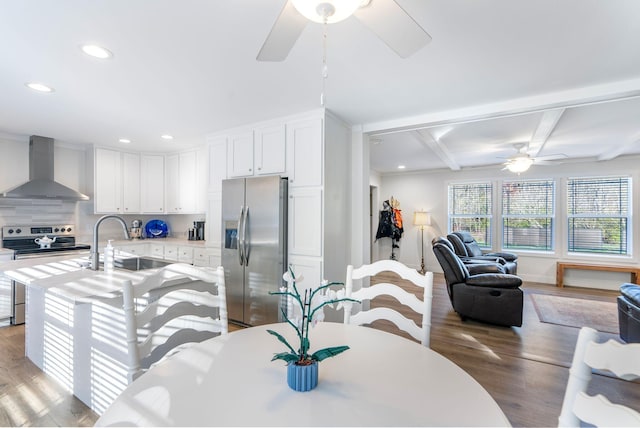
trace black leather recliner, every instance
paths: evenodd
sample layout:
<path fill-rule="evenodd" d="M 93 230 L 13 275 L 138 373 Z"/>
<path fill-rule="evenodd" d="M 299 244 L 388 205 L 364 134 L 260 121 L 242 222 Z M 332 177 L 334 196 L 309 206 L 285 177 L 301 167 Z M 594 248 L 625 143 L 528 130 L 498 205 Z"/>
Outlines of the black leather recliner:
<path fill-rule="evenodd" d="M 621 295 L 617 297 L 619 324 L 619 331 L 621 339 L 629 343 L 636 342 L 640 342 L 640 285 L 629 283 L 625 283 L 620 288 Z"/>
<path fill-rule="evenodd" d="M 465 264 L 471 275 L 479 273 L 507 273 L 505 266 L 506 262 L 503 258 L 489 257 L 484 257 L 476 258 L 457 255 L 464 264 Z M 454 246 L 446 237 L 441 236 L 432 239 L 432 246 L 436 244 L 440 244 L 448 246 L 455 254 L 456 252 Z"/>
<path fill-rule="evenodd" d="M 522 283 L 521 278 L 515 275 L 499 273 L 485 273 L 471 274 L 467 267 L 448 245 L 436 243 L 431 247 L 444 273 L 448 293 L 454 309 L 460 316 L 463 321 L 467 318 L 499 325 L 510 326 L 522 326 L 523 293 L 520 287 Z"/>
<path fill-rule="evenodd" d="M 448 235 L 447 238 L 452 244 L 455 252 L 459 257 L 464 257 L 485 260 L 492 260 L 501 263 L 504 267 L 506 273 L 513 274 L 517 274 L 517 261 L 518 257 L 516 254 L 507 252 L 497 252 L 483 253 L 483 252 L 475 239 L 469 232 L 463 231 L 458 231 Z"/>

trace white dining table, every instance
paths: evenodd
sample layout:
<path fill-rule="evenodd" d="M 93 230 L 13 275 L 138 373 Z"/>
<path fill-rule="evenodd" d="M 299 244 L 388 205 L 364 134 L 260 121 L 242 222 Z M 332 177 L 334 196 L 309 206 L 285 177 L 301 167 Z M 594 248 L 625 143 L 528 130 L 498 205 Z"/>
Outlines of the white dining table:
<path fill-rule="evenodd" d="M 311 352 L 325 347 L 347 345 L 351 348 L 340 355 L 319 362 L 319 380 L 316 388 L 307 392 L 295 392 L 286 383 L 286 365 L 281 361 L 270 361 L 274 354 L 285 351 L 284 345 L 265 330 L 272 329 L 285 336 L 294 347 L 299 346 L 293 328 L 283 323 L 248 328 L 210 339 L 179 352 L 154 367 L 128 386 L 97 421 L 96 426 L 510 426 L 509 421 L 495 401 L 481 385 L 454 363 L 432 350 L 402 337 L 367 327 L 325 322 L 317 324 L 310 332 Z"/>

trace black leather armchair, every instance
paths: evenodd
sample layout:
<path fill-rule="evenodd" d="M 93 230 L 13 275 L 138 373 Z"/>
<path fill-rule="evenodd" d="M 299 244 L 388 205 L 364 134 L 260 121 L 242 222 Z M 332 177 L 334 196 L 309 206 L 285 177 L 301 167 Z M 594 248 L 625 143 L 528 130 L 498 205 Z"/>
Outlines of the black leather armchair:
<path fill-rule="evenodd" d="M 513 274 L 517 274 L 517 261 L 518 257 L 516 254 L 507 252 L 497 252 L 483 253 L 483 252 L 475 239 L 469 232 L 463 231 L 458 231 L 451 234 L 447 235 L 447 239 L 451 242 L 454 248 L 454 252 L 460 257 L 473 258 L 483 260 L 491 260 L 503 265 L 506 273 Z"/>
<path fill-rule="evenodd" d="M 471 274 L 468 268 L 449 246 L 441 243 L 435 243 L 432 249 L 444 273 L 448 293 L 454 309 L 460 316 L 463 321 L 467 318 L 500 325 L 511 326 L 522 326 L 523 298 L 523 293 L 520 287 L 522 283 L 521 278 L 515 275 L 499 273 L 481 273 Z"/>
<path fill-rule="evenodd" d="M 627 342 L 640 342 L 640 285 L 629 283 L 625 283 L 620 288 L 621 295 L 617 297 L 619 322 L 619 330 L 621 339 Z"/>
<path fill-rule="evenodd" d="M 506 260 L 494 257 L 480 258 L 467 257 L 458 255 L 459 259 L 465 264 L 471 275 L 482 273 L 507 273 L 504 264 L 505 266 Z M 432 238 L 432 246 L 436 244 L 441 244 L 447 246 L 455 253 L 456 253 L 454 246 L 445 236 Z"/>

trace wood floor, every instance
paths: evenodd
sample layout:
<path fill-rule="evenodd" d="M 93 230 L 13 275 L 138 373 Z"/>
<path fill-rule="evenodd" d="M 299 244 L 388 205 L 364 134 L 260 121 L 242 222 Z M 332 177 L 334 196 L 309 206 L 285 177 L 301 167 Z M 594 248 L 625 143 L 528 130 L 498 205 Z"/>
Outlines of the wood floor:
<path fill-rule="evenodd" d="M 559 289 L 551 285 L 527 283 L 525 287 L 524 325 L 520 328 L 498 327 L 471 321 L 462 322 L 452 309 L 446 292 L 442 275 L 436 274 L 434 282 L 431 347 L 460 366 L 485 387 L 498 403 L 514 426 L 556 426 L 568 375 L 568 370 L 579 329 L 539 322 L 529 294 L 533 292 L 594 299 L 614 302 L 618 292 L 572 288 Z M 0 426 L 93 426 L 98 416 L 34 366 L 24 355 L 24 326 L 0 328 Z M 640 408 L 640 384 L 625 382 L 602 375 L 593 375 L 592 390 L 605 393 L 612 401 Z M 376 279 L 398 283 L 409 289 L 417 292 L 416 288 L 392 275 L 381 275 Z M 393 325 L 381 323 L 375 327 L 399 334 Z M 603 334 L 603 338 L 618 338 L 612 334 Z"/>

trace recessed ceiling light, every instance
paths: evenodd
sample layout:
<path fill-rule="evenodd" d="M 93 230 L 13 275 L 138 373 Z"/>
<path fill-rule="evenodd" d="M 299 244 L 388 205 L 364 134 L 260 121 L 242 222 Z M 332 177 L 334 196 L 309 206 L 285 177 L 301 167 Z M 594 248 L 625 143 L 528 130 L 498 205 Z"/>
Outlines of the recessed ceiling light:
<path fill-rule="evenodd" d="M 48 86 L 41 83 L 33 82 L 29 82 L 24 84 L 31 89 L 39 92 L 48 93 L 54 92 L 53 88 Z"/>
<path fill-rule="evenodd" d="M 173 136 L 168 134 L 165 134 L 160 137 L 163 139 L 168 140 L 172 140 L 174 137 Z"/>
<path fill-rule="evenodd" d="M 122 138 L 118 140 L 120 141 L 118 142 L 126 144 L 131 143 L 131 140 L 130 139 Z"/>
<path fill-rule="evenodd" d="M 90 44 L 86 44 L 81 46 L 82 51 L 86 54 L 93 57 L 101 59 L 107 59 L 112 57 L 114 55 L 109 50 L 100 46 Z"/>
<path fill-rule="evenodd" d="M 400 165 L 396 168 L 400 169 L 404 169 L 407 167 L 404 165 Z"/>

